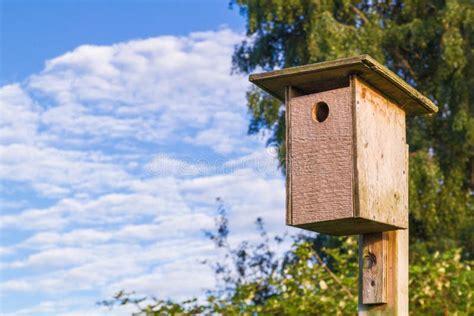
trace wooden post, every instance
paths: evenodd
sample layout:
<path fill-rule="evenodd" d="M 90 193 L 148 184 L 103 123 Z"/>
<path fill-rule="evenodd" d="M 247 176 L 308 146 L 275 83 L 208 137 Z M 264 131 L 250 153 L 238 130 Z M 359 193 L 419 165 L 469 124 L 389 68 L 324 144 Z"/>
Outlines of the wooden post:
<path fill-rule="evenodd" d="M 390 315 L 409 316 L 408 295 L 408 229 L 379 233 L 360 235 L 359 252 L 359 316 L 374 315 L 381 315 L 385 316 Z M 385 293 L 379 289 L 375 290 L 371 288 L 374 280 L 376 286 L 382 282 L 386 282 Z M 369 254 L 370 251 L 376 258 L 377 262 L 371 266 L 369 261 L 374 259 Z M 386 264 L 385 268 L 377 267 L 380 262 Z M 386 248 L 386 261 L 382 259 Z"/>

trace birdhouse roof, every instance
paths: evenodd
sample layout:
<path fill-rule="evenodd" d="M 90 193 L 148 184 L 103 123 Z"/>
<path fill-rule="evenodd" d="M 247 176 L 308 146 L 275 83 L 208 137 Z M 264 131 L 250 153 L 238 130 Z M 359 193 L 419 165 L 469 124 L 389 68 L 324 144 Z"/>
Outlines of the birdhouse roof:
<path fill-rule="evenodd" d="M 275 97 L 283 101 L 285 98 L 285 87 L 291 86 L 305 94 L 328 90 L 349 84 L 349 76 L 355 74 L 380 91 L 394 102 L 404 109 L 408 116 L 414 116 L 437 112 L 438 108 L 432 101 L 423 95 L 394 73 L 384 66 L 368 55 L 362 55 L 355 57 L 347 58 L 295 67 L 263 73 L 251 75 L 248 79 L 256 85 Z"/>

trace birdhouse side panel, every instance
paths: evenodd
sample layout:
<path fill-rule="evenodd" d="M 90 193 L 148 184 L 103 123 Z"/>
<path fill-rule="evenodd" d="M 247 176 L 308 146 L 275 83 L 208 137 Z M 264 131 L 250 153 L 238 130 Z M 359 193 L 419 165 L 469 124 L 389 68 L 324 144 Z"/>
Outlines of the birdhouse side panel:
<path fill-rule="evenodd" d="M 408 168 L 406 136 L 405 111 L 375 89 L 358 78 L 354 78 L 354 84 L 355 89 L 356 163 L 356 182 L 358 194 L 355 212 L 357 216 L 378 222 L 402 228 L 407 228 L 408 218 Z"/>
<path fill-rule="evenodd" d="M 291 180 L 289 184 L 290 218 L 289 225 L 306 225 L 318 222 L 336 220 L 353 217 L 352 182 L 353 163 L 352 158 L 353 139 L 352 114 L 352 99 L 350 86 L 337 89 L 291 98 L 288 117 L 290 125 L 288 130 L 289 144 L 289 171 Z M 328 222 L 329 234 L 332 222 Z"/>

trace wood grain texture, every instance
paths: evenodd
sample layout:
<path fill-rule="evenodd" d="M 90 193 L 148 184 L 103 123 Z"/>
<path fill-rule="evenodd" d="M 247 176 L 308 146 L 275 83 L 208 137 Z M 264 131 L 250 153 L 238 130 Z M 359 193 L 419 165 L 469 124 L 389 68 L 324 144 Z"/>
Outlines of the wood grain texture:
<path fill-rule="evenodd" d="M 292 213 L 291 198 L 290 194 L 291 190 L 291 162 L 289 158 L 291 151 L 291 144 L 289 134 L 290 127 L 291 121 L 290 116 L 291 90 L 291 86 L 287 86 L 285 89 L 285 144 L 286 150 L 285 154 L 286 174 L 286 225 L 292 225 Z"/>
<path fill-rule="evenodd" d="M 407 183 L 408 179 L 405 112 L 375 89 L 356 77 L 353 81 L 355 90 L 355 104 L 356 170 L 357 191 L 358 206 L 355 210 L 356 216 L 391 225 L 400 228 L 407 228 L 408 222 L 408 188 Z"/>
<path fill-rule="evenodd" d="M 359 295 L 359 299 L 358 316 L 405 316 L 409 315 L 408 287 L 408 269 L 409 265 L 408 260 L 408 229 L 404 230 L 397 230 L 384 233 L 387 237 L 387 286 L 386 291 L 387 303 L 375 305 L 363 304 L 362 295 Z M 359 277 L 359 293 L 362 293 L 363 289 L 362 278 Z M 359 245 L 359 257 L 363 256 L 363 246 L 361 242 Z M 359 276 L 363 276 L 363 266 L 359 265 Z"/>
<path fill-rule="evenodd" d="M 300 92 L 290 86 L 287 86 L 285 92 L 285 118 L 286 124 L 285 137 L 286 155 L 285 159 L 286 167 L 286 225 L 292 225 L 292 210 L 290 193 L 291 191 L 291 159 L 289 159 L 290 154 L 292 150 L 291 147 L 291 137 L 290 139 L 289 134 L 291 123 L 291 99 L 300 95 Z"/>
<path fill-rule="evenodd" d="M 389 255 L 391 254 L 393 262 L 393 268 L 395 271 L 391 279 L 387 279 L 391 282 L 389 285 L 394 288 L 393 295 L 394 296 L 393 301 L 395 302 L 398 315 L 409 315 L 409 229 L 401 230 L 393 231 L 388 233 L 389 239 L 391 235 L 392 243 L 396 248 L 389 251 Z"/>
<path fill-rule="evenodd" d="M 291 179 L 289 188 L 290 192 L 291 218 L 292 225 L 303 225 L 312 223 L 353 217 L 352 184 L 352 171 L 353 167 L 352 156 L 352 105 L 351 91 L 350 87 L 346 87 L 297 97 L 291 99 L 289 110 L 289 141 L 291 145 L 289 155 Z M 329 115 L 324 122 L 314 121 L 312 117 L 312 107 L 319 102 L 325 102 L 329 108 Z"/>
<path fill-rule="evenodd" d="M 361 295 L 363 304 L 382 304 L 387 302 L 386 290 L 387 288 L 387 244 L 388 238 L 387 233 L 378 233 L 364 234 L 360 236 L 361 240 L 362 254 L 359 258 L 359 264 L 362 266 L 361 273 L 362 290 Z"/>

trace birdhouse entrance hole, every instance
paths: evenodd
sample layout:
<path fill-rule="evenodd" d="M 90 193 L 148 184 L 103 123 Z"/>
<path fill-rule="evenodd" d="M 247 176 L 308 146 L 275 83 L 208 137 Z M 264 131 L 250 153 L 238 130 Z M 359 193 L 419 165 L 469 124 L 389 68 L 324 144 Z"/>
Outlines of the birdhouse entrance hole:
<path fill-rule="evenodd" d="M 329 109 L 328 105 L 324 102 L 318 102 L 317 104 L 313 105 L 312 110 L 312 116 L 313 120 L 321 123 L 325 121 L 327 118 L 329 114 Z"/>

